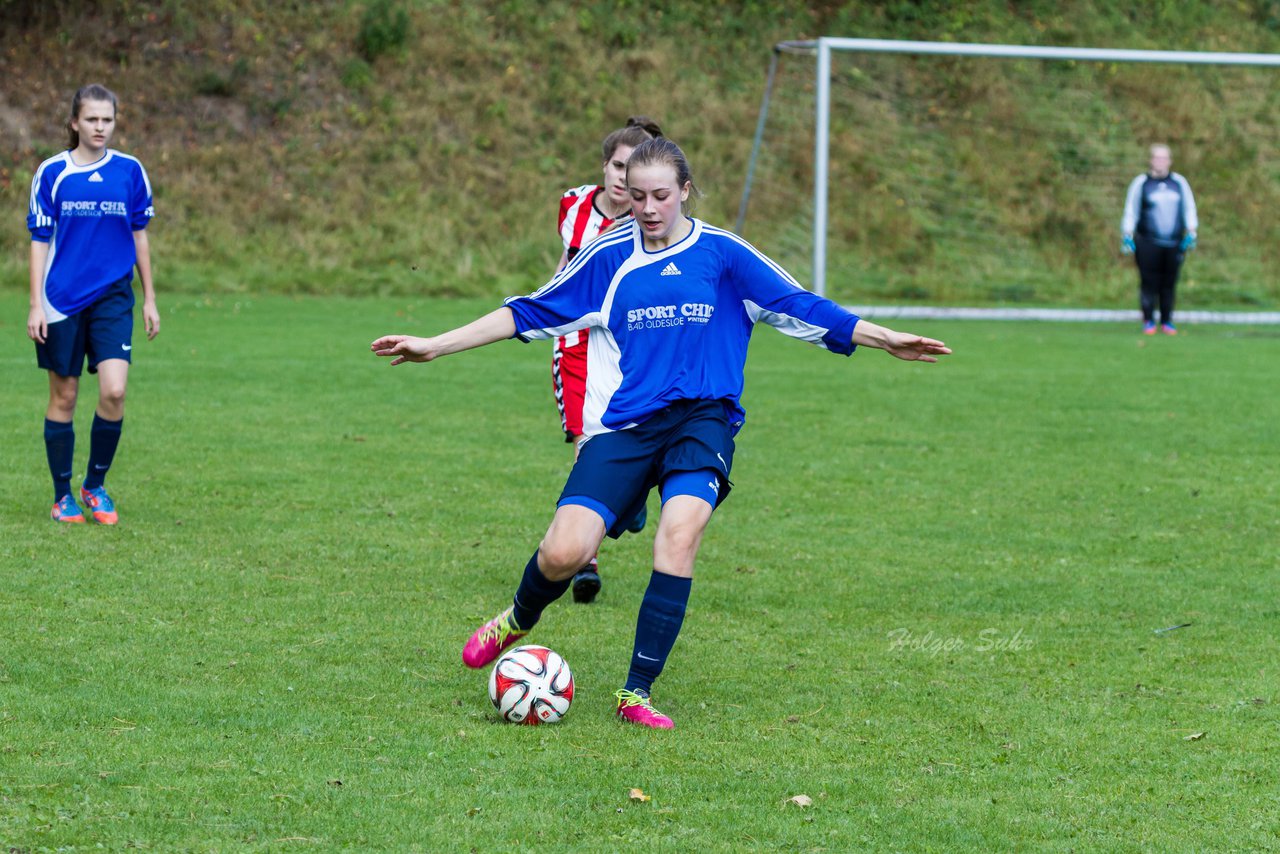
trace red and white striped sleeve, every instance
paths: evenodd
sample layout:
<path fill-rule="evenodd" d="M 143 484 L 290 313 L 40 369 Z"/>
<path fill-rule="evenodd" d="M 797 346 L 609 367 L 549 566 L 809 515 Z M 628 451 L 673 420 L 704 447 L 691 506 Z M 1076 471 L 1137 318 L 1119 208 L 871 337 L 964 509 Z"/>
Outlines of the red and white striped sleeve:
<path fill-rule="evenodd" d="M 566 191 L 561 198 L 559 216 L 559 232 L 567 255 L 570 259 L 579 251 L 612 225 L 614 220 L 601 214 L 594 204 L 595 196 L 604 189 L 597 185 L 585 185 Z"/>

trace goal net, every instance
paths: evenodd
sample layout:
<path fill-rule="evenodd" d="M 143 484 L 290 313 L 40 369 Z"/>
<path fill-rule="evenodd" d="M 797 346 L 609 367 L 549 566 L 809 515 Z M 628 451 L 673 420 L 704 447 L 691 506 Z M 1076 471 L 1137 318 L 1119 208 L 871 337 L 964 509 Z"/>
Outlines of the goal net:
<path fill-rule="evenodd" d="M 742 209 L 769 213 L 742 225 L 746 236 L 833 298 L 845 303 L 1021 304 L 1130 307 L 1137 280 L 1131 260 L 1121 257 L 1119 226 L 1127 185 L 1147 167 L 1151 143 L 1171 146 L 1175 170 L 1189 179 L 1200 216 L 1200 244 L 1180 279 L 1180 303 L 1224 308 L 1274 305 L 1280 282 L 1280 56 L 1229 54 L 1156 54 L 1141 52 L 825 40 L 779 46 L 818 54 L 818 62 L 782 55 L 769 110 Z M 910 53 L 912 44 L 928 48 L 1071 52 L 1088 58 Z M 1249 65 L 1202 61 L 1207 57 L 1248 57 Z M 889 48 L 872 52 L 854 48 L 864 43 Z"/>

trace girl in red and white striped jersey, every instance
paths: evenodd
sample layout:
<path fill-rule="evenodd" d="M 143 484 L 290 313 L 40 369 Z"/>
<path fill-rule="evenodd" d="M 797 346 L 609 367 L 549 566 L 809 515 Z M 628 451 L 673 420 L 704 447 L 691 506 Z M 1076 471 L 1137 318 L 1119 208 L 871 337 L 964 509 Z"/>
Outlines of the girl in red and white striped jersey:
<path fill-rule="evenodd" d="M 619 222 L 631 218 L 631 202 L 626 183 L 626 163 L 634 147 L 663 133 L 653 119 L 643 116 L 631 116 L 624 127 L 609 134 L 602 143 L 604 185 L 585 185 L 565 191 L 560 202 L 558 228 L 565 249 L 556 268 L 557 273 L 585 246 Z M 552 371 L 554 393 L 566 441 L 573 445 L 575 461 L 583 435 L 583 409 L 586 387 L 588 330 L 583 330 L 556 339 L 553 348 Z M 593 601 L 601 586 L 597 559 L 593 559 L 574 579 L 573 592 L 575 601 L 586 603 Z M 638 531 L 644 523 L 641 517 L 631 528 Z"/>

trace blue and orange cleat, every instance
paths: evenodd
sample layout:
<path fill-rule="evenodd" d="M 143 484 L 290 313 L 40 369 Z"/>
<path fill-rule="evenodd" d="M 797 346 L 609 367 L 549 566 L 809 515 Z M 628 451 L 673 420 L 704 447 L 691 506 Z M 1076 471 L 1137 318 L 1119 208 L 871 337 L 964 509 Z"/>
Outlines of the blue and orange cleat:
<path fill-rule="evenodd" d="M 1147 335 L 1152 335 L 1156 334 L 1156 324 L 1152 321 L 1148 321 L 1143 324 L 1142 330 L 1142 334 Z"/>
<path fill-rule="evenodd" d="M 616 692 L 617 705 L 616 714 L 620 719 L 646 727 L 658 729 L 674 729 L 674 723 L 671 718 L 654 709 L 647 694 L 628 690 L 624 688 Z"/>
<path fill-rule="evenodd" d="M 1161 332 L 1166 335 L 1173 336 L 1178 334 L 1176 327 L 1173 324 L 1165 323 L 1161 325 Z"/>
<path fill-rule="evenodd" d="M 118 515 L 115 509 L 114 504 L 102 485 L 91 490 L 81 487 L 81 497 L 88 507 L 95 522 L 104 525 L 115 525 L 118 521 Z"/>
<path fill-rule="evenodd" d="M 80 508 L 70 493 L 55 502 L 51 511 L 51 519 L 59 522 L 84 524 L 86 520 Z"/>

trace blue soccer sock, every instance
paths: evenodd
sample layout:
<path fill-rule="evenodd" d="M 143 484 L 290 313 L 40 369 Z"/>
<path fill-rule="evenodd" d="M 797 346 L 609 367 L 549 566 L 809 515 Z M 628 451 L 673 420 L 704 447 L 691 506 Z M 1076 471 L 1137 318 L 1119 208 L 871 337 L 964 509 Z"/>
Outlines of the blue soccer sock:
<path fill-rule="evenodd" d="M 638 614 L 634 648 L 628 675 L 624 688 L 648 696 L 653 682 L 661 673 L 681 629 L 691 590 L 691 579 L 666 574 L 655 570 L 652 574 Z"/>
<path fill-rule="evenodd" d="M 107 420 L 95 413 L 91 431 L 91 443 L 88 470 L 83 485 L 86 490 L 91 490 L 101 486 L 112 463 L 121 435 L 123 419 L 116 421 Z"/>
<path fill-rule="evenodd" d="M 74 441 L 74 431 L 73 422 L 57 422 L 45 418 L 44 433 L 48 463 L 53 481 L 55 496 L 55 502 L 71 492 L 70 482 L 73 471 Z"/>
<path fill-rule="evenodd" d="M 524 574 L 514 598 L 513 619 L 521 631 L 528 631 L 537 623 L 544 609 L 560 597 L 569 589 L 572 579 L 568 578 L 561 581 L 552 581 L 546 578 L 538 567 L 538 552 L 535 552 L 525 568 Z"/>

